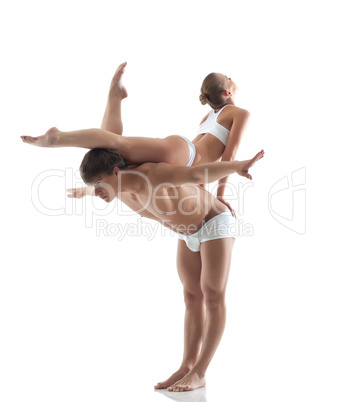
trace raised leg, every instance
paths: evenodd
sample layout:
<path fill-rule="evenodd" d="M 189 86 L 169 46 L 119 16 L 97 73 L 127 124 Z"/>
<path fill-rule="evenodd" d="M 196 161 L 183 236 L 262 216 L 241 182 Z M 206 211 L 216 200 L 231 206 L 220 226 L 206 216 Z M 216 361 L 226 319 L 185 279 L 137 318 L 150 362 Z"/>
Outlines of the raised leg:
<path fill-rule="evenodd" d="M 121 117 L 121 103 L 123 99 L 127 97 L 127 92 L 125 88 L 122 84 L 122 76 L 125 70 L 126 64 L 125 62 L 118 67 L 114 76 L 111 81 L 107 103 L 101 126 L 101 129 L 90 129 L 67 132 L 63 132 L 54 127 L 50 129 L 43 135 L 37 137 L 27 136 L 21 136 L 23 142 L 42 147 L 74 147 L 89 148 L 104 147 L 117 148 L 121 145 L 118 136 L 122 135 L 123 127 Z"/>
<path fill-rule="evenodd" d="M 166 381 L 158 383 L 154 389 L 160 389 L 167 388 L 175 383 L 186 375 L 191 369 L 197 361 L 201 345 L 205 316 L 205 311 L 203 300 L 203 296 L 200 285 L 201 265 L 200 252 L 193 252 L 188 248 L 183 240 L 178 240 L 177 266 L 179 276 L 183 285 L 185 305 L 186 306 L 184 330 L 184 352 L 182 362 L 180 368 L 170 377 Z"/>
<path fill-rule="evenodd" d="M 123 126 L 121 116 L 121 104 L 122 100 L 128 96 L 126 88 L 122 84 L 121 78 L 124 73 L 125 69 L 127 63 L 125 62 L 118 67 L 114 76 L 111 83 L 109 91 L 107 103 L 101 126 L 101 129 L 117 134 L 122 135 L 123 131 Z"/>
<path fill-rule="evenodd" d="M 189 148 L 185 141 L 180 137 L 175 135 L 164 138 L 130 137 L 122 137 L 123 127 L 121 116 L 121 101 L 127 96 L 127 92 L 121 81 L 122 76 L 126 67 L 126 63 L 122 63 L 117 69 L 110 86 L 108 99 L 100 130 L 95 128 L 65 132 L 63 132 L 54 127 L 50 129 L 43 135 L 37 137 L 27 136 L 21 136 L 23 142 L 42 147 L 78 147 L 91 149 L 96 148 L 116 148 L 128 163 L 137 164 L 147 162 L 164 162 L 179 165 L 186 165 L 189 155 Z"/>
<path fill-rule="evenodd" d="M 224 331 L 226 320 L 226 316 L 225 293 L 229 274 L 232 251 L 235 240 L 234 238 L 226 238 L 202 242 L 200 251 L 202 265 L 201 276 L 201 287 L 205 302 L 206 310 L 206 319 L 201 350 L 198 359 L 196 363 L 186 376 L 172 386 L 167 389 L 175 392 L 188 391 L 205 386 L 205 373 L 214 355 L 222 337 Z"/>

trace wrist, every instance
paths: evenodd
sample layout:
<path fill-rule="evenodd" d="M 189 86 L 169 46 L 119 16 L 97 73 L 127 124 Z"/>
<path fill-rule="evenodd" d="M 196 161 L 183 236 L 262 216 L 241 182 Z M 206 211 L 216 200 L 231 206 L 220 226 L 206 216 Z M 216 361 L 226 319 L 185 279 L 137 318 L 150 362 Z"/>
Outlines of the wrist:
<path fill-rule="evenodd" d="M 95 189 L 93 186 L 90 186 L 86 187 L 86 189 L 85 194 L 91 196 L 93 196 L 94 195 Z"/>
<path fill-rule="evenodd" d="M 232 162 L 233 164 L 233 168 L 235 172 L 235 173 L 239 173 L 238 172 L 240 169 L 240 162 L 238 161 L 234 161 Z"/>

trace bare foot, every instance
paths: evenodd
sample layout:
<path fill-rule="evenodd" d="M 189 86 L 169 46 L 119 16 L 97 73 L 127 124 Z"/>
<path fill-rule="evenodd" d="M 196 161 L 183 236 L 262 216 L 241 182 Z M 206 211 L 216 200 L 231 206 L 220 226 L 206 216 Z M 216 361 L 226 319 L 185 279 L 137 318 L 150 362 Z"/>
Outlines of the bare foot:
<path fill-rule="evenodd" d="M 121 80 L 122 80 L 122 76 L 124 73 L 127 62 L 125 62 L 120 65 L 117 69 L 111 83 L 110 88 L 110 95 L 116 96 L 121 100 L 127 97 L 128 95 L 126 88 L 123 86 Z"/>
<path fill-rule="evenodd" d="M 60 131 L 55 127 L 52 127 L 43 135 L 37 137 L 27 136 L 21 136 L 22 141 L 29 144 L 38 146 L 43 147 L 53 147 L 56 143 L 59 136 Z"/>
<path fill-rule="evenodd" d="M 205 387 L 206 383 L 205 377 L 200 377 L 194 372 L 190 371 L 185 377 L 178 381 L 170 387 L 169 386 L 168 391 L 177 392 L 190 391 L 194 390 L 198 388 Z"/>
<path fill-rule="evenodd" d="M 176 383 L 178 381 L 185 377 L 185 375 L 191 370 L 188 368 L 181 368 L 176 372 L 169 378 L 165 381 L 164 382 L 160 382 L 153 388 L 158 389 L 165 389 Z"/>

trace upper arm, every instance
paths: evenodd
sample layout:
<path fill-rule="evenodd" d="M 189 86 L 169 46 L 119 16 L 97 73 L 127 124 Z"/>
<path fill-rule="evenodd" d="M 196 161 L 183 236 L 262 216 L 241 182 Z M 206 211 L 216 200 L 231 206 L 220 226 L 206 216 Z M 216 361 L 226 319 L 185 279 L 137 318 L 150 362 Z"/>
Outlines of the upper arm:
<path fill-rule="evenodd" d="M 250 114 L 247 110 L 240 109 L 236 111 L 236 112 L 233 118 L 232 126 L 231 127 L 222 160 L 234 160 L 242 139 L 248 119 Z"/>
<path fill-rule="evenodd" d="M 174 186 L 179 186 L 185 183 L 195 183 L 196 179 L 193 175 L 193 166 L 181 166 L 173 165 L 165 163 L 156 163 L 151 171 L 150 176 L 151 185 L 156 186 L 160 184 L 168 183 Z"/>

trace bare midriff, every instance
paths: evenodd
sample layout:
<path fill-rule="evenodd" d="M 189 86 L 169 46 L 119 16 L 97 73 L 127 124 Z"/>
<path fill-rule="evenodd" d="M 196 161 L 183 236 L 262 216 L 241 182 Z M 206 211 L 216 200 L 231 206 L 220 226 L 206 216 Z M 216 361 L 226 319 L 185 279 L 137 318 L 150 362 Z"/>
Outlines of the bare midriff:
<path fill-rule="evenodd" d="M 225 145 L 217 138 L 213 135 L 209 133 L 204 133 L 198 141 L 194 143 L 196 151 L 196 156 L 193 165 L 198 165 L 198 164 L 214 162 L 218 161 L 221 157 L 225 149 Z"/>

